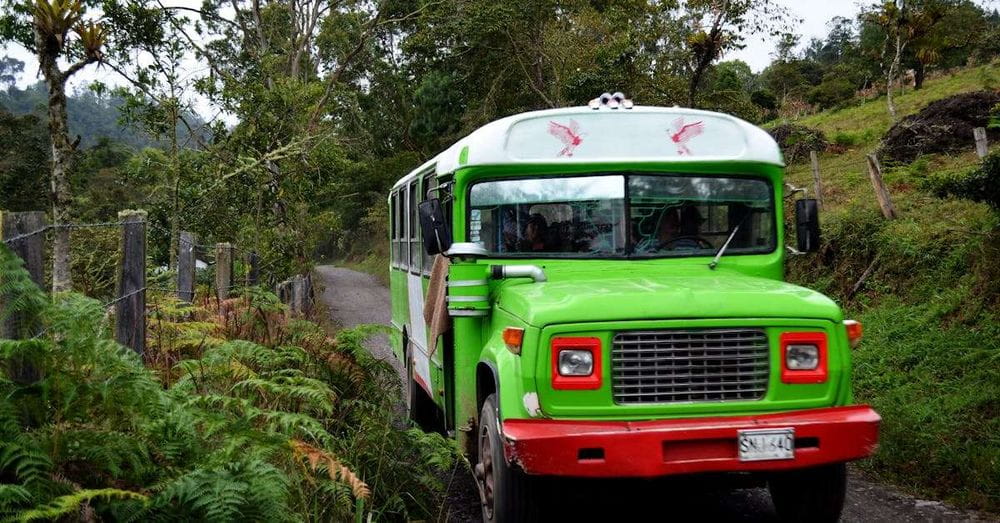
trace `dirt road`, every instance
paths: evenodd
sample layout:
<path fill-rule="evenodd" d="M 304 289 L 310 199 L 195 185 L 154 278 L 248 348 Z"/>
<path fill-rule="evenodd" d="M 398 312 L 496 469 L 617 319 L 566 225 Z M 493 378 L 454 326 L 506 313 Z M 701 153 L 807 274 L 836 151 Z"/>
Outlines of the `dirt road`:
<path fill-rule="evenodd" d="M 647 521 L 650 514 L 669 515 L 673 521 L 694 520 L 757 522 L 770 522 L 776 519 L 768 494 L 765 489 L 746 489 L 726 491 L 706 490 L 685 482 L 633 482 L 623 486 L 620 482 L 566 482 L 555 489 L 564 496 L 566 507 L 585 507 L 584 520 L 593 520 L 598 517 L 594 511 L 594 493 L 599 491 L 610 506 L 616 520 L 631 512 Z M 869 481 L 852 473 L 842 520 L 852 522 L 968 521 L 998 521 L 988 516 L 954 509 L 939 502 L 919 499 L 901 493 L 890 487 Z M 367 323 L 390 324 L 390 303 L 388 290 L 370 275 L 334 266 L 319 266 L 315 269 L 323 288 L 321 297 L 335 322 L 346 327 Z M 480 521 L 478 501 L 471 475 L 460 472 L 454 478 L 443 513 L 449 521 Z M 387 337 L 381 336 L 369 341 L 368 348 L 376 357 L 388 360 L 403 376 L 403 366 L 392 356 Z"/>

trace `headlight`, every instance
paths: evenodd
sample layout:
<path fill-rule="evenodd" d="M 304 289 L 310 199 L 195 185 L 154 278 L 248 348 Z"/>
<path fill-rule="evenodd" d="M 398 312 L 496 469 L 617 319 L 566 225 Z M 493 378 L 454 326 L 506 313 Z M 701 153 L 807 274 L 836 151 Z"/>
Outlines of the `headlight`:
<path fill-rule="evenodd" d="M 792 344 L 787 346 L 786 357 L 786 365 L 789 370 L 815 370 L 819 364 L 819 346 L 808 344 Z"/>
<path fill-rule="evenodd" d="M 590 376 L 593 372 L 594 366 L 593 353 L 588 350 L 584 350 L 564 349 L 559 352 L 558 359 L 558 366 L 559 374 L 563 376 Z"/>

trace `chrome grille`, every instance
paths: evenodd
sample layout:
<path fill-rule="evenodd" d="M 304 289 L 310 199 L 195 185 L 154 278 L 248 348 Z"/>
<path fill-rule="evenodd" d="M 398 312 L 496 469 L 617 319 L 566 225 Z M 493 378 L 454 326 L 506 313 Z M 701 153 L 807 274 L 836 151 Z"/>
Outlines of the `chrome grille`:
<path fill-rule="evenodd" d="M 690 330 L 630 331 L 617 333 L 613 339 L 612 356 L 612 379 L 614 399 L 617 404 L 663 403 L 761 399 L 766 392 L 769 374 L 769 347 L 766 333 L 759 329 L 698 329 Z"/>

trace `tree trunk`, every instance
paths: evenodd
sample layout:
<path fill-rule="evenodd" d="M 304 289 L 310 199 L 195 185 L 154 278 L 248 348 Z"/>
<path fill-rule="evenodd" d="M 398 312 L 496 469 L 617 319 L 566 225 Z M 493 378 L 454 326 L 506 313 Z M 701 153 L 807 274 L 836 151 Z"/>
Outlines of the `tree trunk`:
<path fill-rule="evenodd" d="M 915 68 L 914 81 L 914 90 L 920 90 L 922 87 L 925 79 L 926 73 L 926 67 L 924 63 L 918 60 Z"/>
<path fill-rule="evenodd" d="M 898 121 L 897 113 L 893 98 L 893 89 L 896 78 L 898 75 L 898 69 L 900 65 L 902 50 L 902 41 L 901 36 L 897 34 L 895 42 L 895 55 L 888 69 L 887 80 L 887 100 L 888 108 L 893 125 Z"/>
<path fill-rule="evenodd" d="M 69 140 L 66 107 L 65 78 L 55 67 L 54 58 L 50 66 L 42 69 L 49 87 L 48 110 L 49 130 L 52 147 L 52 169 L 51 182 L 53 214 L 53 224 L 56 228 L 53 243 L 52 292 L 70 291 L 72 287 L 70 240 L 69 228 L 59 227 L 69 222 L 72 199 L 69 177 L 73 162 L 74 146 Z"/>

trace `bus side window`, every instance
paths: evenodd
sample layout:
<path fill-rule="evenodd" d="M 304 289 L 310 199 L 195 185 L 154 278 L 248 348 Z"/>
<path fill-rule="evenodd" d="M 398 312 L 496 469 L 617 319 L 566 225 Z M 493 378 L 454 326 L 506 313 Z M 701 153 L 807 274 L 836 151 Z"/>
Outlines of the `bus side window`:
<path fill-rule="evenodd" d="M 409 221 L 409 267 L 412 272 L 419 273 L 420 269 L 420 243 L 418 238 L 417 229 L 418 213 L 417 215 L 418 198 L 418 190 L 419 178 L 414 178 L 409 187 L 409 197 L 408 201 L 409 207 L 407 216 Z"/>
<path fill-rule="evenodd" d="M 395 267 L 395 259 L 397 247 L 396 238 L 397 231 L 396 222 L 396 192 L 391 192 L 389 200 L 389 215 L 390 223 L 389 225 L 390 229 L 389 233 L 390 245 L 390 266 Z"/>
<path fill-rule="evenodd" d="M 402 232 L 403 218 L 403 212 L 405 197 L 405 193 L 400 193 L 398 190 L 395 194 L 395 227 L 396 231 L 395 238 L 395 252 L 394 263 L 397 268 L 401 268 L 403 262 L 402 251 L 404 247 L 402 241 L 403 236 Z"/>
<path fill-rule="evenodd" d="M 437 187 L 436 173 L 432 171 L 425 174 L 423 178 L 423 185 L 424 189 L 421 194 L 421 201 L 435 198 L 438 196 L 430 191 Z M 423 275 L 424 274 L 429 276 L 432 264 L 432 258 L 427 254 L 425 249 L 420 249 L 420 253 L 422 258 Z M 418 231 L 419 236 L 420 231 Z"/>

